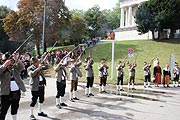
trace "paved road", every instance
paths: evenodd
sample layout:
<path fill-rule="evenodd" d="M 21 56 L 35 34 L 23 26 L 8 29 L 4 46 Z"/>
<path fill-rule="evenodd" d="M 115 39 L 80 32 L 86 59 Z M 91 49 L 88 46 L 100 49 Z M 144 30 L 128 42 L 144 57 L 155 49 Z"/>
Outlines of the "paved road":
<path fill-rule="evenodd" d="M 80 100 L 73 103 L 68 100 L 69 95 L 68 93 L 70 85 L 68 80 L 67 88 L 66 90 L 67 92 L 64 98 L 65 102 L 69 105 L 59 110 L 55 107 L 55 97 L 56 93 L 55 78 L 47 78 L 46 96 L 46 100 L 44 106 L 44 111 L 49 115 L 46 118 L 37 116 L 37 104 L 34 111 L 35 115 L 38 120 L 161 120 L 159 119 L 166 120 L 180 120 L 180 88 L 172 88 L 174 87 L 166 88 L 161 87 L 157 88 L 153 87 L 144 89 L 143 86 L 136 86 L 137 90 L 131 90 L 125 89 L 125 91 L 118 94 L 115 90 L 115 85 L 108 85 L 107 88 L 108 93 L 102 94 L 98 92 L 98 85 L 95 85 L 93 91 L 96 96 L 90 97 L 84 96 L 84 88 L 85 84 L 80 82 L 78 89 L 78 96 Z M 22 96 L 20 104 L 20 108 L 18 114 L 18 120 L 29 120 L 29 110 L 30 98 L 31 98 L 28 86 L 28 82 L 26 81 L 27 92 Z M 9 111 L 7 116 L 7 120 L 12 120 L 11 118 L 10 111 Z"/>

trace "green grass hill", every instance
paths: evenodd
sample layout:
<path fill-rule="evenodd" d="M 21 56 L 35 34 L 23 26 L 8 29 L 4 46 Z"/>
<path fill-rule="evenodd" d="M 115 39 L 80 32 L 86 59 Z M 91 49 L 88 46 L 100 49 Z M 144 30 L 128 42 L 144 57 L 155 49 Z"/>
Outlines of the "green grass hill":
<path fill-rule="evenodd" d="M 139 40 L 133 41 L 135 40 L 131 41 L 116 41 L 115 43 L 114 62 L 114 73 L 113 80 L 111 80 L 111 60 L 112 54 L 111 56 L 112 50 L 112 43 L 110 42 L 101 42 L 91 48 L 88 48 L 85 55 L 83 55 L 82 62 L 83 60 L 83 65 L 81 66 L 81 70 L 83 74 L 83 78 L 79 78 L 79 81 L 86 82 L 85 71 L 83 66 L 85 65 L 84 59 L 91 53 L 95 63 L 93 65 L 95 77 L 95 83 L 99 83 L 98 72 L 98 66 L 100 63 L 100 59 L 103 58 L 107 58 L 107 65 L 108 65 L 110 69 L 109 70 L 108 83 L 116 84 L 117 79 L 116 74 L 116 68 L 118 61 L 123 60 L 128 54 L 128 49 L 130 48 L 134 49 L 134 57 L 132 58 L 127 57 L 126 62 L 128 61 L 131 63 L 136 59 L 137 64 L 136 71 L 136 84 L 143 84 L 144 77 L 143 72 L 143 64 L 146 60 L 146 62 L 150 62 L 155 57 L 159 58 L 161 68 L 163 69 L 167 63 L 169 63 L 171 54 L 175 55 L 175 59 L 179 64 L 180 62 L 180 40 L 163 40 L 159 41 L 145 40 Z M 124 82 L 126 85 L 128 80 L 129 79 L 128 75 L 129 75 L 127 64 L 124 70 L 125 73 Z M 151 74 L 153 71 L 153 64 L 151 68 Z M 52 78 L 54 75 L 51 74 Z"/>
<path fill-rule="evenodd" d="M 128 54 L 128 49 L 133 47 L 134 51 L 134 57 L 132 58 L 127 57 L 126 62 L 128 61 L 131 63 L 136 59 L 137 64 L 136 71 L 136 84 L 143 84 L 144 77 L 143 72 L 143 64 L 146 60 L 146 62 L 150 62 L 155 57 L 159 58 L 161 68 L 163 69 L 167 63 L 169 63 L 171 54 L 175 55 L 175 61 L 180 62 L 180 40 L 164 40 L 157 42 L 158 41 L 146 40 L 139 40 L 137 41 L 116 41 L 115 43 L 114 62 L 114 76 L 112 81 L 111 78 L 111 70 L 112 44 L 111 42 L 101 42 L 95 46 L 87 50 L 85 55 L 84 55 L 82 61 L 86 57 L 87 57 L 89 53 L 92 53 L 92 56 L 95 62 L 93 66 L 95 75 L 95 83 L 99 83 L 98 72 L 98 67 L 101 58 L 107 58 L 107 65 L 108 65 L 110 69 L 109 70 L 108 83 L 112 83 L 115 84 L 117 80 L 116 73 L 116 68 L 118 61 L 123 60 Z M 125 75 L 124 79 L 125 85 L 127 82 L 129 73 L 126 65 L 125 70 L 124 68 Z M 86 81 L 85 74 L 85 72 L 82 65 L 81 69 L 83 73 L 84 77 L 80 78 L 80 81 Z M 153 71 L 153 64 L 151 68 L 151 74 Z"/>

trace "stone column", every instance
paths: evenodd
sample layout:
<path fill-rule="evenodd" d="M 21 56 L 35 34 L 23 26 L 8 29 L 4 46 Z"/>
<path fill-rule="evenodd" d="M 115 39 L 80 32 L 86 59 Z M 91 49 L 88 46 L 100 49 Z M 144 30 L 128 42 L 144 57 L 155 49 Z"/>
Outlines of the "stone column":
<path fill-rule="evenodd" d="M 120 28 L 123 28 L 124 26 L 124 10 L 125 9 L 121 8 L 121 22 L 120 20 L 121 25 L 120 23 Z"/>
<path fill-rule="evenodd" d="M 128 13 L 128 26 L 132 26 L 132 8 L 133 7 L 129 6 Z"/>
<path fill-rule="evenodd" d="M 125 13 L 126 16 L 125 17 L 125 27 L 128 27 L 128 10 L 126 8 Z"/>

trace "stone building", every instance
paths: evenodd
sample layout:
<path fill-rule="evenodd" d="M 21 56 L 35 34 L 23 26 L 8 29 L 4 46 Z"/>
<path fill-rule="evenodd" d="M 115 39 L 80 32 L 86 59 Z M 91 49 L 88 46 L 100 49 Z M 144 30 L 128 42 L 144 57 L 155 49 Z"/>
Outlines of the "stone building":
<path fill-rule="evenodd" d="M 136 10 L 137 10 L 139 5 L 143 2 L 147 1 L 149 0 L 119 0 L 120 2 L 121 16 L 120 23 L 120 27 L 114 30 L 115 32 L 115 39 L 118 40 L 145 40 L 152 39 L 152 34 L 153 33 L 149 32 L 145 34 L 140 34 L 137 30 L 134 15 L 135 17 Z M 175 37 L 178 37 L 180 32 L 180 30 L 177 30 L 175 34 Z M 166 30 L 167 32 L 165 36 L 166 37 L 168 37 L 168 34 L 169 30 Z"/>

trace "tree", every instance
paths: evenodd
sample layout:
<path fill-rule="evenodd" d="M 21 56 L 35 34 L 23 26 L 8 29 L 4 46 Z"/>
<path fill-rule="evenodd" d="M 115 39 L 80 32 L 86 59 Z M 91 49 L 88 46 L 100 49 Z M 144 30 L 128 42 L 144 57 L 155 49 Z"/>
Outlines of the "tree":
<path fill-rule="evenodd" d="M 174 34 L 175 30 L 180 28 L 180 20 L 179 22 L 180 16 L 180 0 L 162 0 L 164 1 L 160 0 L 150 0 L 152 1 L 148 1 L 154 6 L 155 6 L 155 8 L 157 12 L 156 18 L 159 23 L 159 27 L 161 32 L 164 29 L 170 29 L 170 38 L 173 38 L 174 36 Z"/>
<path fill-rule="evenodd" d="M 5 6 L 0 6 L 0 50 L 1 52 L 5 52 L 8 51 L 8 41 L 9 37 L 8 36 L 5 32 L 3 28 L 3 17 L 4 19 L 7 15 L 9 11 L 9 9 Z"/>
<path fill-rule="evenodd" d="M 139 6 L 137 11 L 136 12 L 135 18 L 135 22 L 137 25 L 137 31 L 143 33 L 143 34 L 148 32 L 151 31 L 152 33 L 153 40 L 154 38 L 155 40 L 154 33 L 157 29 L 158 28 L 158 24 L 156 23 L 158 23 L 155 18 L 156 12 L 154 8 L 149 2 L 149 1 L 145 2 L 144 2 Z"/>
<path fill-rule="evenodd" d="M 147 33 L 149 31 L 153 31 L 151 32 L 154 33 L 154 31 L 158 31 L 158 39 L 161 39 L 161 36 L 163 29 L 171 29 L 170 38 L 173 38 L 174 32 L 175 30 L 180 28 L 180 20 L 179 22 L 180 16 L 180 7 L 179 9 L 180 1 L 178 0 L 149 0 L 149 1 L 142 3 L 139 7 L 137 11 L 135 16 L 136 20 L 137 27 L 139 32 L 143 33 Z M 153 38 L 154 38 L 154 34 L 153 34 Z"/>
<path fill-rule="evenodd" d="M 85 36 L 86 26 L 85 21 L 81 18 L 77 16 L 72 16 L 71 22 L 69 23 L 71 23 L 70 27 L 71 35 L 70 36 L 72 41 L 73 39 L 73 43 L 80 43 L 84 36 Z"/>
<path fill-rule="evenodd" d="M 106 17 L 107 23 L 107 27 L 110 29 L 114 29 L 119 27 L 120 25 L 119 26 L 120 22 L 120 13 L 119 15 L 120 11 L 120 5 L 118 2 L 116 5 L 116 7 L 115 7 L 111 10 L 106 10 L 106 9 L 102 11 L 103 15 Z"/>
<path fill-rule="evenodd" d="M 42 27 L 44 3 L 44 0 L 38 0 L 34 1 L 28 0 L 22 0 L 18 2 L 18 6 L 19 10 L 15 13 L 12 12 L 8 17 L 4 19 L 4 27 L 9 36 L 14 39 L 17 40 L 17 39 L 22 40 L 32 33 L 34 34 L 35 43 L 37 47 L 38 51 L 38 54 L 40 54 L 40 47 L 42 35 Z M 69 12 L 67 8 L 62 0 L 48 0 L 48 2 L 46 8 L 46 14 L 45 33 L 45 46 L 47 45 L 51 45 L 56 41 L 60 39 L 59 30 L 62 26 L 64 26 L 66 22 L 69 18 Z M 7 22 L 10 21 L 14 21 L 14 25 L 12 26 Z M 12 13 L 15 17 L 15 18 L 10 17 L 11 15 Z M 14 26 L 15 28 L 12 27 Z"/>
<path fill-rule="evenodd" d="M 104 33 L 99 34 L 101 33 L 98 34 L 98 32 L 101 28 L 103 24 L 104 23 L 106 22 L 106 18 L 105 17 L 100 10 L 100 7 L 97 5 L 95 5 L 95 6 L 91 8 L 86 11 L 84 19 L 85 19 L 87 26 L 87 34 L 92 38 L 94 38 L 101 35 L 102 34 Z"/>

